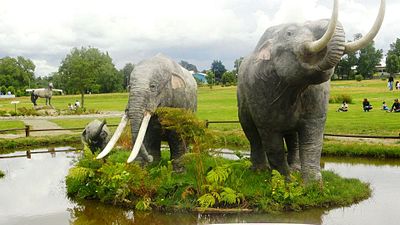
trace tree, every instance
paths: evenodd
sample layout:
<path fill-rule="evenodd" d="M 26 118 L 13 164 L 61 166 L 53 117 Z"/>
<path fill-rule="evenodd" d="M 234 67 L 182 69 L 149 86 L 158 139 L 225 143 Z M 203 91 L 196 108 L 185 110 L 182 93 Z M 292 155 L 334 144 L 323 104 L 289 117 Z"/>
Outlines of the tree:
<path fill-rule="evenodd" d="M 35 66 L 33 62 L 29 59 L 27 59 L 21 56 L 16 57 L 18 58 L 6 57 L 0 59 L 0 85 L 3 85 L 7 87 L 12 86 L 17 91 L 26 91 L 22 90 L 30 86 L 30 83 L 34 81 L 34 74 Z"/>
<path fill-rule="evenodd" d="M 398 55 L 394 54 L 394 53 L 389 51 L 386 58 L 386 71 L 392 75 L 400 71 L 400 59 Z"/>
<path fill-rule="evenodd" d="M 387 54 L 386 61 L 386 71 L 392 75 L 400 71 L 400 40 L 398 37 L 395 42 L 391 44 L 390 45 L 390 49 Z"/>
<path fill-rule="evenodd" d="M 369 44 L 364 48 L 360 50 L 358 61 L 357 71 L 364 76 L 364 78 L 368 79 L 372 78 L 372 76 L 375 70 L 376 64 L 377 66 L 380 62 L 383 56 L 383 52 L 381 49 L 377 50 L 376 50 L 374 46 L 374 42 L 372 42 Z"/>
<path fill-rule="evenodd" d="M 335 69 L 335 74 L 337 74 L 340 79 L 344 79 L 346 76 L 346 79 L 353 79 L 354 77 L 354 72 L 352 68 L 356 66 L 358 61 L 356 54 L 357 53 L 348 53 L 348 54 L 341 58 L 341 59 Z"/>
<path fill-rule="evenodd" d="M 206 74 L 207 74 L 206 79 L 208 84 L 210 88 L 211 90 L 212 88 L 215 83 L 215 76 L 213 72 L 211 71 L 207 71 Z"/>
<path fill-rule="evenodd" d="M 237 81 L 235 73 L 232 71 L 226 71 L 222 76 L 221 83 L 226 86 L 233 85 L 237 84 L 236 83 L 236 79 Z"/>
<path fill-rule="evenodd" d="M 241 57 L 237 59 L 234 61 L 234 69 L 236 70 L 234 70 L 236 74 L 237 75 L 239 71 L 240 66 L 244 59 L 244 57 Z"/>
<path fill-rule="evenodd" d="M 130 63 L 129 63 L 125 64 L 125 65 L 121 71 L 120 69 L 120 73 L 122 73 L 124 80 L 124 88 L 126 89 L 128 87 L 130 79 L 130 75 L 132 72 L 134 68 L 134 64 Z"/>
<path fill-rule="evenodd" d="M 66 89 L 70 92 L 79 92 L 81 95 L 81 104 L 84 108 L 84 95 L 87 91 L 91 91 L 92 86 L 96 85 L 96 81 L 100 82 L 104 85 L 116 80 L 113 78 L 117 72 L 110 56 L 106 53 L 102 53 L 96 48 L 89 47 L 89 48 L 82 47 L 81 49 L 73 48 L 61 63 L 59 69 L 59 73 L 64 83 L 65 81 Z M 102 90 L 109 90 L 110 86 L 104 86 Z"/>
<path fill-rule="evenodd" d="M 221 82 L 222 75 L 228 70 L 226 70 L 224 65 L 223 64 L 220 60 L 213 60 L 211 67 L 211 71 L 213 72 L 215 76 L 215 80 L 219 82 L 220 80 Z"/>
<path fill-rule="evenodd" d="M 191 64 L 186 61 L 181 60 L 179 63 L 182 67 L 190 71 L 192 71 L 196 73 L 198 72 L 197 67 L 195 65 Z"/>

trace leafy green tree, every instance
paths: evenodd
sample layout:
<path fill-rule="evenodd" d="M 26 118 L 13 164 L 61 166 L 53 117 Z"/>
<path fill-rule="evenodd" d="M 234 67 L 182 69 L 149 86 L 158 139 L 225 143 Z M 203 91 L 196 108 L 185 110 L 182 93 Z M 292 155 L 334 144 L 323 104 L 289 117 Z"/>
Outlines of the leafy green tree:
<path fill-rule="evenodd" d="M 103 53 L 96 48 L 89 47 L 89 48 L 82 47 L 79 49 L 74 47 L 69 54 L 63 59 L 59 68 L 59 73 L 66 85 L 66 89 L 70 92 L 79 92 L 81 95 L 81 104 L 84 108 L 84 96 L 86 92 L 91 91 L 92 86 L 100 82 L 104 85 L 109 82 L 112 82 L 117 71 L 108 53 Z M 110 86 L 103 86 L 102 90 L 110 90 Z"/>
<path fill-rule="evenodd" d="M 215 80 L 218 82 L 221 81 L 222 77 L 223 74 L 227 71 L 225 67 L 222 62 L 223 61 L 218 60 L 214 60 L 212 63 L 211 67 L 211 71 L 213 72 L 215 76 Z"/>
<path fill-rule="evenodd" d="M 206 74 L 207 74 L 206 79 L 208 84 L 210 88 L 211 90 L 214 84 L 215 86 L 215 76 L 213 72 L 211 71 L 207 71 Z"/>
<path fill-rule="evenodd" d="M 400 71 L 400 60 L 399 56 L 389 51 L 386 58 L 386 71 L 392 75 Z"/>
<path fill-rule="evenodd" d="M 335 69 L 335 74 L 337 74 L 339 79 L 345 79 L 343 78 L 349 79 L 353 79 L 354 77 L 354 72 L 352 68 L 354 68 L 357 64 L 358 60 L 356 54 L 357 53 L 349 53 L 342 57 Z"/>
<path fill-rule="evenodd" d="M 27 59 L 21 56 L 16 57 L 18 58 L 6 57 L 0 59 L 0 85 L 3 85 L 7 87 L 12 86 L 17 90 L 23 90 L 24 88 L 29 86 L 30 82 L 34 82 L 34 74 L 35 66 L 33 62 L 29 59 Z"/>
<path fill-rule="evenodd" d="M 181 60 L 179 63 L 182 67 L 190 71 L 194 71 L 196 73 L 198 72 L 197 67 L 195 65 L 191 64 L 186 61 Z"/>
<path fill-rule="evenodd" d="M 232 71 L 226 71 L 222 76 L 221 83 L 226 86 L 233 85 L 235 85 L 237 80 L 235 73 Z"/>
<path fill-rule="evenodd" d="M 374 46 L 374 42 L 372 42 L 369 44 L 364 48 L 360 50 L 359 56 L 358 60 L 357 71 L 364 76 L 364 78 L 368 79 L 372 78 L 372 76 L 375 70 L 376 64 L 377 66 L 380 62 L 383 56 L 383 52 L 381 49 L 377 50 L 376 50 Z"/>
<path fill-rule="evenodd" d="M 386 61 L 386 71 L 392 75 L 400 71 L 400 40 L 398 37 L 395 42 L 391 44 L 390 45 L 390 49 L 387 54 Z"/>

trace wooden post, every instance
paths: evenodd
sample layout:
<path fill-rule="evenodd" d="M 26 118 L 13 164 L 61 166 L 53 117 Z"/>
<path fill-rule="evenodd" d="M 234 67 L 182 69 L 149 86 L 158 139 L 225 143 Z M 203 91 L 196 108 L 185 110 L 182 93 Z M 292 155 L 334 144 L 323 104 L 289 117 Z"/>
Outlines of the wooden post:
<path fill-rule="evenodd" d="M 26 153 L 28 159 L 31 159 L 31 151 L 29 150 L 27 150 Z"/>
<path fill-rule="evenodd" d="M 209 120 L 205 120 L 206 124 L 206 128 L 210 127 L 209 126 Z"/>
<path fill-rule="evenodd" d="M 25 131 L 26 137 L 29 137 L 30 135 L 30 126 L 29 125 L 25 125 Z"/>

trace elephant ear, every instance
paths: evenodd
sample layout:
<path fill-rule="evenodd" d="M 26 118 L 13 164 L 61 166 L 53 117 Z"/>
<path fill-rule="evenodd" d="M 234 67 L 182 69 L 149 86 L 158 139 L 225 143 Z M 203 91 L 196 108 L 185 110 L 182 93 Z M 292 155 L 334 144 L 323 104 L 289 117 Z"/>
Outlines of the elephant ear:
<path fill-rule="evenodd" d="M 256 55 L 256 59 L 258 60 L 262 60 L 269 61 L 271 58 L 271 53 L 272 45 L 270 41 L 266 41 L 258 50 L 258 53 Z"/>
<path fill-rule="evenodd" d="M 171 79 L 172 89 L 184 88 L 186 86 L 185 83 L 185 82 L 182 77 L 181 77 L 177 74 L 176 73 L 172 73 Z"/>

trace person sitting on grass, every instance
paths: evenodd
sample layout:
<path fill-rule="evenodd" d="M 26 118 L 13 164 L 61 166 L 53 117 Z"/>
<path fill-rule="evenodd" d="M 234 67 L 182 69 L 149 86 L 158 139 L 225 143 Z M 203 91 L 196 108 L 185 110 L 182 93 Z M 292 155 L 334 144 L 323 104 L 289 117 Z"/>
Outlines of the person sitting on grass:
<path fill-rule="evenodd" d="M 341 106 L 342 107 L 338 108 L 337 112 L 347 112 L 348 110 L 348 105 L 346 101 L 343 101 Z"/>
<path fill-rule="evenodd" d="M 385 101 L 383 101 L 382 106 L 382 110 L 386 111 L 389 110 L 389 109 Z"/>
<path fill-rule="evenodd" d="M 398 99 L 395 99 L 393 104 L 390 110 L 390 112 L 400 112 L 400 104 Z"/>
<path fill-rule="evenodd" d="M 368 102 L 367 98 L 364 98 L 363 104 L 363 108 L 364 112 L 369 112 L 373 108 L 369 101 Z"/>

